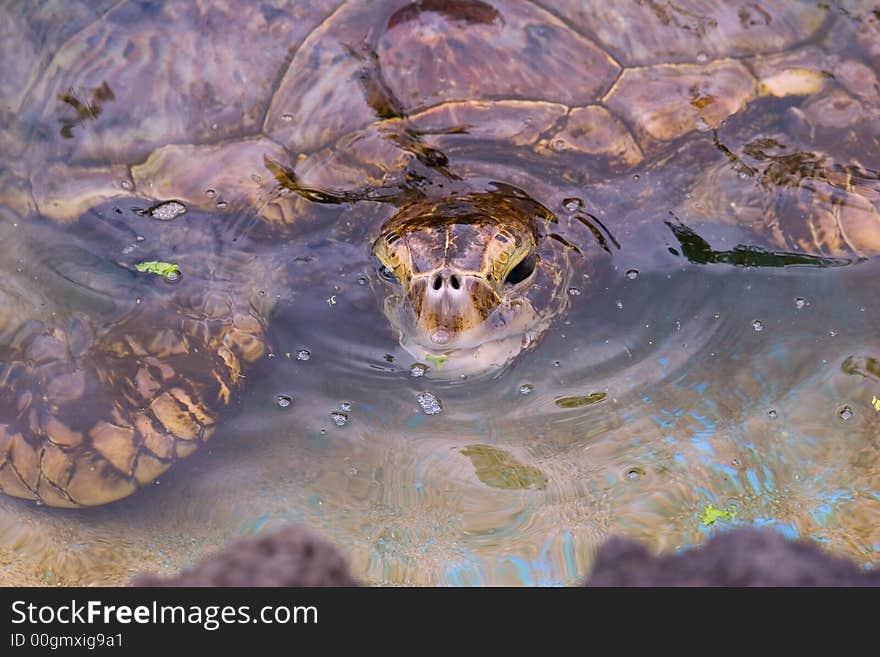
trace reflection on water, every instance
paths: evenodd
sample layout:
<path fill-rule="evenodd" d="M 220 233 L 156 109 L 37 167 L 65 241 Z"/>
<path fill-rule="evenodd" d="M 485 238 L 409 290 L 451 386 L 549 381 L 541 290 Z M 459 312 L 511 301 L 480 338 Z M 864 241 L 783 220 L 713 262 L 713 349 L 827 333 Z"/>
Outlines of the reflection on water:
<path fill-rule="evenodd" d="M 246 374 L 244 393 L 208 444 L 133 496 L 107 506 L 71 511 L 0 497 L 0 582 L 7 584 L 121 583 L 140 570 L 176 570 L 236 537 L 301 520 L 341 545 L 358 577 L 378 584 L 564 584 L 583 578 L 603 537 L 623 533 L 664 551 L 692 544 L 730 524 L 770 525 L 790 537 L 808 537 L 867 566 L 880 562 L 880 326 L 876 218 L 880 148 L 878 142 L 877 17 L 855 6 L 780 12 L 773 32 L 751 2 L 730 16 L 742 33 L 711 39 L 711 17 L 675 13 L 658 23 L 642 5 L 602 17 L 591 3 L 558 2 L 557 11 L 576 31 L 524 2 L 431 2 L 430 21 L 457 21 L 471 30 L 523 30 L 536 53 L 528 66 L 486 80 L 476 97 L 501 99 L 506 85 L 529 87 L 532 68 L 557 70 L 553 52 L 538 47 L 549 38 L 612 67 L 583 35 L 602 43 L 622 66 L 667 62 L 716 67 L 719 88 L 696 90 L 685 104 L 696 113 L 688 127 L 639 114 L 613 96 L 607 103 L 625 118 L 623 149 L 609 160 L 548 105 L 529 111 L 561 134 L 562 145 L 596 157 L 570 161 L 550 143 L 510 154 L 498 143 L 533 144 L 539 129 L 525 123 L 516 104 L 422 112 L 457 87 L 417 46 L 417 5 L 389 2 L 389 28 L 401 38 L 341 59 L 335 42 L 313 56 L 347 80 L 352 62 L 381 62 L 355 81 L 357 103 L 342 93 L 327 99 L 328 125 L 344 116 L 392 122 L 362 129 L 338 153 L 299 160 L 318 219 L 283 240 L 261 238 L 251 215 L 237 213 L 244 199 L 263 198 L 265 180 L 301 190 L 280 149 L 252 136 L 245 151 L 232 151 L 240 115 L 249 126 L 264 119 L 274 140 L 296 140 L 309 155 L 326 145 L 292 117 L 315 99 L 290 96 L 311 72 L 264 73 L 265 61 L 288 56 L 268 26 L 258 59 L 243 61 L 231 79 L 258 76 L 247 97 L 183 80 L 188 90 L 174 110 L 199 121 L 150 125 L 148 117 L 169 105 L 161 93 L 131 110 L 132 133 L 117 119 L 135 92 L 103 76 L 108 63 L 90 60 L 81 79 L 67 81 L 60 72 L 85 49 L 67 30 L 87 30 L 92 42 L 140 62 L 116 35 L 121 23 L 73 9 L 63 30 L 46 17 L 31 24 L 52 52 L 22 51 L 44 75 L 29 81 L 9 72 L 2 113 L 25 107 L 18 119 L 39 164 L 74 163 L 80 177 L 48 183 L 7 155 L 0 162 L 3 210 L 0 301 L 8 315 L 43 321 L 79 312 L 108 321 L 147 289 L 114 263 L 160 258 L 171 226 L 203 227 L 218 211 L 213 256 L 251 272 L 231 255 L 246 251 L 289 268 L 290 282 L 272 312 L 266 352 Z M 491 181 L 516 185 L 556 215 L 555 236 L 583 253 L 565 290 L 568 310 L 500 376 L 446 378 L 441 357 L 416 360 L 401 347 L 381 308 L 386 286 L 369 252 L 369 239 L 392 211 L 379 204 L 423 184 L 381 178 L 388 141 L 448 183 L 485 191 Z M 182 195 L 156 192 L 130 227 L 75 223 L 52 201 L 67 192 L 80 210 L 141 187 L 147 179 L 163 190 L 198 186 L 199 199 L 163 204 Z M 730 55 L 741 57 L 770 92 L 727 120 L 714 113 L 740 90 Z M 568 66 L 570 85 L 548 83 L 545 93 L 554 102 L 585 106 L 614 76 L 592 79 Z M 179 45 L 136 37 L 134 49 L 167 64 L 157 79 L 186 65 L 172 62 Z M 292 40 L 302 41 L 334 7 L 327 4 L 299 24 L 285 8 L 277 18 Z M 218 164 L 267 149 L 267 165 L 241 181 Z M 146 34 L 168 17 L 144 2 L 122 16 Z M 407 66 L 404 54 L 439 80 L 424 99 Z M 184 181 L 161 173 L 188 156 L 201 163 Z M 632 40 L 620 25 L 654 25 L 644 38 Z M 275 205 L 269 221 L 286 221 L 286 197 Z M 479 51 L 487 71 L 501 65 L 496 53 Z M 204 48 L 205 35 L 186 33 L 187 48 Z M 368 197 L 358 176 L 364 172 L 380 194 Z M 708 506 L 733 514 L 705 523 Z M 629 69 L 615 95 L 646 69 Z M 364 170 L 351 153 L 383 163 Z M 351 221 L 364 215 L 374 223 L 358 231 Z M 34 187 L 28 195 L 13 192 L 24 178 Z M 52 98 L 52 108 L 27 105 L 40 97 Z M 251 29 L 226 16 L 234 34 Z M 264 97 L 276 82 L 281 90 L 272 104 Z M 15 338 L 0 321 L 4 346 Z M 174 290 L 190 285 L 185 268 Z M 390 130 L 410 113 L 408 129 Z M 762 48 L 776 54 L 745 61 Z M 651 84 L 673 84 L 662 73 Z"/>

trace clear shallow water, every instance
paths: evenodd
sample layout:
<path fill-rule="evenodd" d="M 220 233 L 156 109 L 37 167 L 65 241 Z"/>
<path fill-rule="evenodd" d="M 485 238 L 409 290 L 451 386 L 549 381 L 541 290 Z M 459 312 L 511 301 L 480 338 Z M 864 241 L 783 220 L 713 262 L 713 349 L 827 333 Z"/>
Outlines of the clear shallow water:
<path fill-rule="evenodd" d="M 667 250 L 681 246 L 663 221 L 673 209 L 685 222 L 701 216 L 688 197 L 702 170 L 687 160 L 607 178 L 595 187 L 547 181 L 539 167 L 497 162 L 489 155 L 466 165 L 519 185 L 556 214 L 567 228 L 577 225 L 564 200 L 583 197 L 589 211 L 603 218 L 622 247 L 573 279 L 569 309 L 533 348 L 497 378 L 445 381 L 430 367 L 422 377 L 412 377 L 413 359 L 400 348 L 380 309 L 383 290 L 365 241 L 306 231 L 287 243 L 258 243 L 262 255 L 293 262 L 293 283 L 272 314 L 268 354 L 249 371 L 244 396 L 208 445 L 132 497 L 98 509 L 60 511 L 6 498 L 0 499 L 0 582 L 11 584 L 121 583 L 142 570 L 175 570 L 237 537 L 301 520 L 333 540 L 348 554 L 355 575 L 376 584 L 569 584 L 586 575 L 598 544 L 611 533 L 635 537 L 660 551 L 692 544 L 728 524 L 770 525 L 790 537 L 808 537 L 865 565 L 877 565 L 880 548 L 880 413 L 872 404 L 880 395 L 880 312 L 876 305 L 880 263 L 875 259 L 839 267 L 751 267 L 691 263 Z M 5 231 L 2 265 L 5 299 L 21 299 L 15 289 L 40 290 L 45 299 L 24 306 L 107 313 L 103 300 L 121 288 L 112 267 L 101 267 L 136 242 L 126 231 L 94 230 L 33 221 Z M 731 228 L 706 233 L 716 250 L 756 241 Z M 708 504 L 735 512 L 735 520 L 706 527 L 699 518 Z M 364 203 L 324 209 L 328 220 L 342 221 Z M 426 392 L 438 399 L 443 411 L 428 416 L 419 403 Z M 727 130 L 731 144 L 759 129 L 748 123 Z M 225 253 L 240 248 L 223 233 Z M 158 222 L 143 231 L 149 246 Z M 649 208 L 639 199 L 649 189 Z"/>

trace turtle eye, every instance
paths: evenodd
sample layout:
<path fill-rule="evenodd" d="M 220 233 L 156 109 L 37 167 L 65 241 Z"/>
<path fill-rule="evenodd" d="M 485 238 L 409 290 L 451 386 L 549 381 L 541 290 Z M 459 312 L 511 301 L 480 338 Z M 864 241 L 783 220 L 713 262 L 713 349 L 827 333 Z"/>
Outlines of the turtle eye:
<path fill-rule="evenodd" d="M 537 262 L 537 258 L 536 254 L 530 254 L 521 260 L 507 275 L 504 282 L 510 285 L 515 285 L 527 279 L 534 272 Z"/>
<path fill-rule="evenodd" d="M 378 275 L 384 280 L 392 282 L 396 282 L 396 277 L 392 269 L 380 262 L 378 262 L 377 271 Z"/>

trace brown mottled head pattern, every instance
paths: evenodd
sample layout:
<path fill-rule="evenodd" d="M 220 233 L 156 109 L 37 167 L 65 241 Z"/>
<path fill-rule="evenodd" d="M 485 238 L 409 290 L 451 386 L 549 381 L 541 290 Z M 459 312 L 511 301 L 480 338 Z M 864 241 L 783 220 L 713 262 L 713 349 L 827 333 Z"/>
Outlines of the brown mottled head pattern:
<path fill-rule="evenodd" d="M 545 318 L 558 305 L 560 294 L 544 294 L 540 305 L 533 304 L 529 293 L 534 281 L 542 277 L 559 283 L 563 277 L 559 259 L 549 251 L 539 249 L 539 226 L 550 214 L 536 202 L 505 193 L 490 192 L 439 201 L 420 201 L 405 207 L 384 226 L 372 249 L 387 279 L 392 280 L 395 289 L 386 302 L 386 313 L 392 323 L 401 333 L 401 341 L 418 359 L 434 351 L 447 355 L 463 350 L 470 352 L 489 342 L 519 337 L 520 345 L 529 344 Z"/>

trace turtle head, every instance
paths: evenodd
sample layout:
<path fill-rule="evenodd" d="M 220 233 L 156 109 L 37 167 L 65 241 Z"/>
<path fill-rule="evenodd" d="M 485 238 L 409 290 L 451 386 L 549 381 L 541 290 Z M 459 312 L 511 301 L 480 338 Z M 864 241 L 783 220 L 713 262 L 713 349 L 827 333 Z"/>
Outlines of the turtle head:
<path fill-rule="evenodd" d="M 386 223 L 372 248 L 381 274 L 391 288 L 385 302 L 385 314 L 399 333 L 401 345 L 418 361 L 423 362 L 448 375 L 475 374 L 499 370 L 533 342 L 565 302 L 560 290 L 565 273 L 555 248 L 543 248 L 539 227 L 548 211 L 534 201 L 492 192 L 438 202 L 422 201 L 404 208 Z"/>

